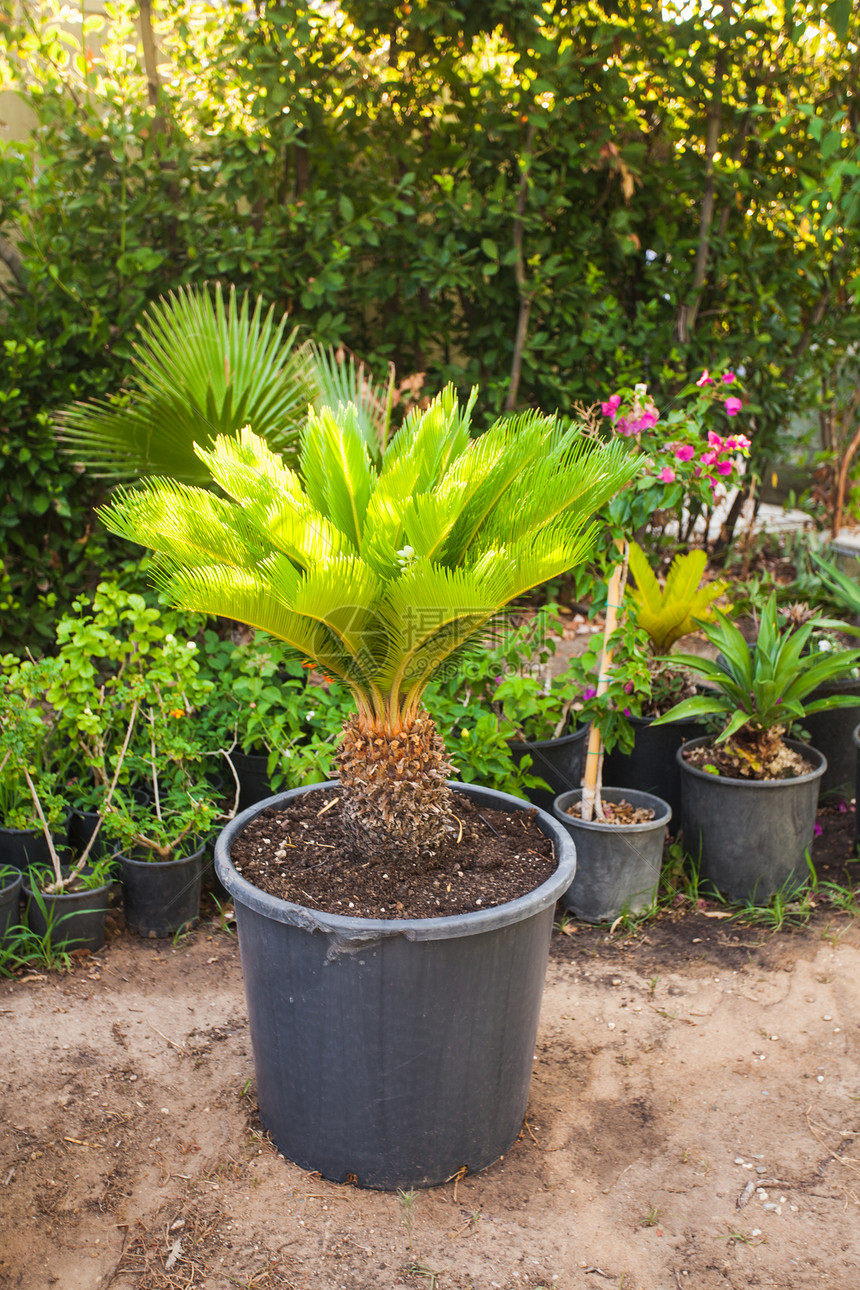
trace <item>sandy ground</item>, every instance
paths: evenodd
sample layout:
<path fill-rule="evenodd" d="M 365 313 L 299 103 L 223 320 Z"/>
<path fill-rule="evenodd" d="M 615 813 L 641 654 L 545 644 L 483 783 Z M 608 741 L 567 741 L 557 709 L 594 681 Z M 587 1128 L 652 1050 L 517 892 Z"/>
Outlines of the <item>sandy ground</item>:
<path fill-rule="evenodd" d="M 821 912 L 806 929 L 770 934 L 698 913 L 665 916 L 628 940 L 579 925 L 553 938 L 528 1115 L 522 1134 L 508 1156 L 482 1174 L 404 1199 L 324 1182 L 280 1158 L 258 1126 L 238 946 L 212 919 L 178 946 L 116 934 L 106 951 L 77 963 L 72 973 L 0 983 L 0 1286 L 34 1290 L 285 1288 L 289 1290 L 521 1290 L 555 1286 L 556 1290 L 697 1290 L 860 1286 L 860 1027 L 860 925 L 845 915 Z"/>

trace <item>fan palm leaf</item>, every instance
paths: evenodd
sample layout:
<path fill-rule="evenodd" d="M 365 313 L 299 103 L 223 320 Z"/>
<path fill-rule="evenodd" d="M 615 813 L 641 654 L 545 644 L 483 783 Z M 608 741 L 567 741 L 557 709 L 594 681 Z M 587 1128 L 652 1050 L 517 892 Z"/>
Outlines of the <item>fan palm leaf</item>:
<path fill-rule="evenodd" d="M 212 295 L 192 288 L 182 289 L 148 308 L 140 325 L 141 340 L 134 346 L 133 375 L 129 392 L 120 403 L 103 400 L 75 404 L 59 413 L 56 421 L 61 447 L 95 475 L 120 479 L 160 473 L 185 482 L 210 482 L 205 466 L 194 450 L 194 444 L 209 445 L 219 433 L 234 433 L 247 423 L 278 452 L 292 452 L 309 403 L 319 396 L 311 350 L 296 346 L 297 328 L 288 332 L 286 316 L 277 321 L 273 307 L 264 312 L 261 298 L 253 307 L 247 294 L 239 301 L 233 288 L 225 299 L 219 284 Z"/>
<path fill-rule="evenodd" d="M 119 481 L 159 474 L 189 483 L 206 484 L 211 480 L 193 445 L 208 446 L 220 433 L 232 435 L 248 424 L 277 453 L 293 454 L 310 405 L 317 409 L 353 405 L 357 427 L 374 459 L 384 452 L 390 428 L 391 388 L 371 383 L 363 365 L 309 341 L 298 345 L 298 328 L 288 329 L 287 318 L 230 288 L 226 297 L 218 283 L 212 293 L 184 287 L 148 307 L 139 324 L 140 340 L 135 344 L 130 388 L 113 398 L 75 403 L 59 412 L 54 421 L 61 449 L 96 476 Z"/>

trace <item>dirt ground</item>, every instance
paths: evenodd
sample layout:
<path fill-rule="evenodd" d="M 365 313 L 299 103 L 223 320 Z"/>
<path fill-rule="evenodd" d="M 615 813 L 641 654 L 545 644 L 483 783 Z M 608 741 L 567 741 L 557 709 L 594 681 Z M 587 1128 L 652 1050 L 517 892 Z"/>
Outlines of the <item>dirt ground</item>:
<path fill-rule="evenodd" d="M 116 928 L 107 948 L 62 976 L 33 974 L 0 984 L 0 1287 L 21 1290 L 232 1290 L 418 1290 L 602 1290 L 744 1290 L 748 1287 L 857 1289 L 860 1283 L 860 923 L 824 906 L 805 928 L 773 933 L 728 921 L 714 908 L 669 911 L 633 936 L 572 924 L 553 938 L 528 1114 L 521 1137 L 505 1158 L 481 1174 L 406 1198 L 331 1184 L 286 1162 L 267 1141 L 256 1118 L 253 1071 L 237 943 L 212 914 L 182 943 L 141 941 Z"/>

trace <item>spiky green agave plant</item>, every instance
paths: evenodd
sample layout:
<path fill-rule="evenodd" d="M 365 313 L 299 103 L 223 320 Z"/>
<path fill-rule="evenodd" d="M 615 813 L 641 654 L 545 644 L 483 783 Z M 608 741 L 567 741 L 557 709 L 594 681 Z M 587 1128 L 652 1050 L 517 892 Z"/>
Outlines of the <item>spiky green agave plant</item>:
<path fill-rule="evenodd" d="M 476 393 L 462 409 L 449 386 L 426 410 L 412 413 L 376 465 L 350 408 L 311 413 L 301 441 L 300 473 L 292 471 L 249 429 L 196 451 L 226 496 L 165 479 L 152 480 L 136 491 L 123 491 L 100 513 L 110 530 L 155 549 L 160 585 L 174 605 L 238 620 L 276 636 L 351 689 L 358 710 L 345 727 L 339 762 L 347 812 L 359 844 L 369 854 L 383 855 L 385 836 L 422 853 L 430 850 L 451 811 L 444 746 L 420 703 L 426 685 L 451 656 L 474 638 L 503 607 L 524 592 L 584 561 L 597 539 L 592 514 L 631 478 L 637 466 L 620 442 L 605 446 L 534 411 L 500 421 L 478 439 L 469 437 L 470 415 Z"/>

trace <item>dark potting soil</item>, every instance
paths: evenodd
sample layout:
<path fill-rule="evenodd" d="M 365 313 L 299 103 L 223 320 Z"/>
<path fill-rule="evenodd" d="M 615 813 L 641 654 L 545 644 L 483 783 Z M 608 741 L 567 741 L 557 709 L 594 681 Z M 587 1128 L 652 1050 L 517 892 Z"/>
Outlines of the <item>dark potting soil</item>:
<path fill-rule="evenodd" d="M 357 918 L 414 919 L 466 913 L 500 905 L 533 891 L 551 876 L 556 866 L 552 841 L 538 829 L 535 810 L 504 812 L 477 806 L 464 796 L 458 796 L 452 832 L 439 845 L 430 871 L 408 861 L 380 863 L 356 854 L 340 816 L 341 791 L 326 788 L 305 794 L 286 810 L 265 809 L 234 840 L 231 859 L 243 878 L 267 893 L 306 907 Z"/>
<path fill-rule="evenodd" d="M 762 759 L 749 744 L 737 737 L 721 745 L 710 744 L 684 750 L 682 755 L 689 764 L 700 770 L 731 778 L 751 780 L 759 782 L 795 778 L 811 772 L 816 768 L 798 753 L 781 742 Z"/>

